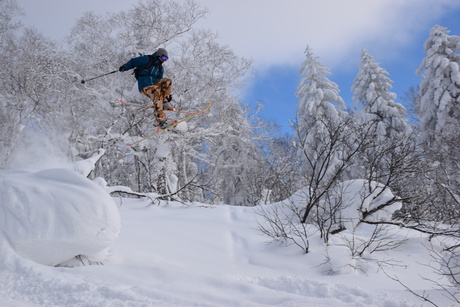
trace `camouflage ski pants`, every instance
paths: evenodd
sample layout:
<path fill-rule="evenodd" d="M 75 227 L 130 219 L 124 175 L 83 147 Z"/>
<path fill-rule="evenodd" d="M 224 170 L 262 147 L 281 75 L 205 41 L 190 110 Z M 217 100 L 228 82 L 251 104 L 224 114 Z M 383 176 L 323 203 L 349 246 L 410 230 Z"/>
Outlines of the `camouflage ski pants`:
<path fill-rule="evenodd" d="M 140 92 L 149 98 L 153 101 L 153 106 L 155 110 L 156 119 L 155 121 L 155 125 L 158 126 L 164 121 L 166 120 L 166 115 L 163 109 L 163 102 L 167 100 L 167 98 L 171 93 L 171 88 L 172 80 L 168 78 L 164 78 L 159 80 L 156 84 L 148 86 L 142 89 Z"/>

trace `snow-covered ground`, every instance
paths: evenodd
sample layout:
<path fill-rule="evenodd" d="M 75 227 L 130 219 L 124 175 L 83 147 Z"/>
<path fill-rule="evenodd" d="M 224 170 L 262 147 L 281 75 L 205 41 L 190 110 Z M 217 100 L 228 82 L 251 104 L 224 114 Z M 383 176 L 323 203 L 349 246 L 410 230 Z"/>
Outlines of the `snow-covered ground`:
<path fill-rule="evenodd" d="M 427 264 L 432 260 L 427 249 L 428 241 L 419 234 L 393 229 L 394 238 L 410 236 L 411 240 L 391 252 L 373 253 L 367 261 L 350 257 L 349 248 L 339 245 L 339 236 L 333 240 L 338 245 L 326 247 L 316 235 L 310 238 L 310 253 L 305 254 L 296 246 L 281 247 L 276 243 L 267 243 L 268 238 L 261 235 L 257 228 L 258 215 L 250 207 L 212 206 L 197 203 L 187 204 L 172 202 L 153 205 L 146 199 L 111 198 L 101 186 L 72 171 L 61 169 L 54 169 L 37 172 L 13 171 L 0 173 L 0 285 L 0 306 L 200 306 L 418 306 L 429 305 L 405 290 L 403 286 L 386 276 L 396 277 L 412 289 L 431 298 L 443 306 L 452 306 L 452 302 L 433 289 L 433 284 L 423 278 L 434 279 L 443 283 Z M 104 265 L 85 265 L 71 268 L 48 266 L 45 259 L 52 259 L 48 264 L 104 261 Z M 61 261 L 71 253 L 86 255 L 85 259 L 75 259 L 71 262 Z"/>

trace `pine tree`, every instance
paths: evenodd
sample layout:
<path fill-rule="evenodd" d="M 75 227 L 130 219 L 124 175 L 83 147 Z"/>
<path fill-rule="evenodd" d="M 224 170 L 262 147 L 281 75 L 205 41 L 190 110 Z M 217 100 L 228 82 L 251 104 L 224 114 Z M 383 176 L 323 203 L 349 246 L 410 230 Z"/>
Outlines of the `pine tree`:
<path fill-rule="evenodd" d="M 459 126 L 460 114 L 460 56 L 458 53 L 460 50 L 460 36 L 448 36 L 449 31 L 446 28 L 436 25 L 430 31 L 430 35 L 424 44 L 425 56 L 416 73 L 422 76 L 422 81 L 419 88 L 419 94 L 417 100 L 416 111 L 420 119 L 420 127 L 422 134 L 422 140 L 428 144 L 437 139 L 441 139 L 460 132 Z"/>
<path fill-rule="evenodd" d="M 362 50 L 360 68 L 357 76 L 354 81 L 352 86 L 354 103 L 354 109 L 357 110 L 360 103 L 362 107 L 354 116 L 362 123 L 368 123 L 374 127 L 376 132 L 376 137 L 384 138 L 389 137 L 396 137 L 404 134 L 406 130 L 407 126 L 404 116 L 405 109 L 400 103 L 395 103 L 396 95 L 390 91 L 393 82 L 387 77 L 389 74 L 385 69 L 381 67 L 367 51 Z"/>
<path fill-rule="evenodd" d="M 307 164 L 307 169 L 313 168 L 313 164 L 319 163 L 320 159 L 333 159 L 333 156 L 323 155 L 329 148 L 332 135 L 341 126 L 348 116 L 345 104 L 343 100 L 339 95 L 339 89 L 336 83 L 330 81 L 327 77 L 331 72 L 325 67 L 313 53 L 311 49 L 307 47 L 305 52 L 306 58 L 301 67 L 300 74 L 304 76 L 299 83 L 296 94 L 298 98 L 297 107 L 296 139 L 300 149 L 299 153 L 304 157 Z M 328 173 L 327 168 L 322 168 L 322 172 Z"/>
<path fill-rule="evenodd" d="M 389 73 L 377 63 L 367 51 L 363 50 L 361 56 L 361 62 L 359 71 L 353 83 L 352 89 L 354 93 L 353 97 L 355 101 L 354 108 L 362 107 L 354 115 L 357 127 L 356 131 L 360 131 L 365 143 L 356 162 L 360 167 L 353 168 L 360 171 L 354 176 L 367 179 L 369 183 L 374 181 L 389 187 L 394 191 L 406 191 L 405 187 L 407 174 L 411 171 L 416 157 L 414 147 L 413 135 L 411 135 L 412 129 L 404 117 L 406 109 L 400 104 L 395 102 L 396 96 L 391 90 L 393 81 L 388 77 Z"/>
<path fill-rule="evenodd" d="M 460 166 L 458 162 L 460 158 L 460 58 L 460 36 L 448 36 L 449 30 L 436 24 L 430 31 L 430 36 L 426 41 L 424 47 L 426 54 L 417 72 L 422 78 L 416 102 L 416 111 L 420 121 L 420 142 L 424 147 L 424 158 L 429 164 L 425 174 L 423 184 L 426 185 L 425 190 L 432 195 L 430 199 L 430 205 L 424 213 L 438 220 L 453 222 L 459 219 L 458 209 L 460 205 L 460 196 L 458 192 L 460 188 Z"/>
<path fill-rule="evenodd" d="M 345 103 L 339 95 L 339 90 L 337 85 L 325 76 L 330 75 L 330 71 L 325 67 L 313 53 L 308 46 L 305 51 L 306 58 L 302 64 L 300 74 L 304 76 L 298 86 L 296 94 L 298 98 L 297 109 L 297 130 L 299 138 L 304 140 L 311 128 L 321 123 L 317 120 L 325 116 L 329 121 L 338 123 L 345 113 L 342 109 L 346 109 Z"/>
<path fill-rule="evenodd" d="M 306 59 L 302 65 L 300 72 L 304 76 L 299 84 L 297 92 L 298 100 L 296 135 L 297 147 L 304 163 L 301 173 L 308 188 L 308 195 L 303 216 L 300 221 L 304 224 L 311 215 L 313 208 L 318 213 L 323 206 L 335 207 L 335 204 L 327 204 L 328 194 L 340 181 L 345 170 L 351 165 L 349 161 L 356 151 L 349 147 L 349 143 L 353 144 L 353 135 L 349 129 L 349 116 L 345 110 L 345 104 L 340 96 L 337 84 L 329 80 L 326 76 L 330 74 L 328 69 L 321 64 L 308 46 L 305 53 Z M 324 221 L 320 222 L 321 217 L 316 214 L 316 221 L 321 229 L 325 225 Z M 326 219 L 330 220 L 332 214 L 329 209 Z"/>

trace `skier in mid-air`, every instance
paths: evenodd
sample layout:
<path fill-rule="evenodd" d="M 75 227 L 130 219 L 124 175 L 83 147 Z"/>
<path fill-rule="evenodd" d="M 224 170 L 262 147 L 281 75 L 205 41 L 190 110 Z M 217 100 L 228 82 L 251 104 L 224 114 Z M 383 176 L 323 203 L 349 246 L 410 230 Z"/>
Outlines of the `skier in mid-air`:
<path fill-rule="evenodd" d="M 168 60 L 168 52 L 163 48 L 159 48 L 156 52 L 151 55 L 146 55 L 132 58 L 120 67 L 118 71 L 123 72 L 134 68 L 139 90 L 143 94 L 153 101 L 153 107 L 156 115 L 155 126 L 161 129 L 168 127 L 170 124 L 167 120 L 164 110 L 171 109 L 170 104 L 172 98 L 171 93 L 171 88 L 172 80 L 168 78 L 163 78 L 164 69 L 162 65 L 164 62 Z"/>

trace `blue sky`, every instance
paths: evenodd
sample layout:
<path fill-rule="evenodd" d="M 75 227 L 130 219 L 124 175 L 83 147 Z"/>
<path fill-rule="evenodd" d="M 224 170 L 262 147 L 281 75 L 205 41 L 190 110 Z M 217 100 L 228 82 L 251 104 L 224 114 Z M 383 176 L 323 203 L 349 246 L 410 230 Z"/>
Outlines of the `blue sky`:
<path fill-rule="evenodd" d="M 240 55 L 254 60 L 253 76 L 240 94 L 243 102 L 253 104 L 260 100 L 266 105 L 262 115 L 269 119 L 274 119 L 282 128 L 282 132 L 290 132 L 289 121 L 295 119 L 297 100 L 294 93 L 300 80 L 298 73 L 304 57 L 304 51 L 307 44 L 331 72 L 329 79 L 338 83 L 342 97 L 351 107 L 351 86 L 359 68 L 361 50 L 365 49 L 390 73 L 389 78 L 394 81 L 393 90 L 400 98 L 412 86 L 416 86 L 421 78 L 414 74 L 424 56 L 423 45 L 429 34 L 430 28 L 436 24 L 446 27 L 451 31 L 450 35 L 460 35 L 460 0 L 284 0 L 194 0 L 211 11 L 206 18 L 199 22 L 198 27 L 209 28 L 219 33 L 219 41 Z M 76 20 L 85 11 L 91 10 L 100 14 L 130 9 L 139 0 L 17 0 L 18 4 L 24 8 L 27 15 L 23 19 L 24 25 L 35 27 L 48 37 L 63 38 Z M 187 0 L 175 0 L 182 3 Z"/>

